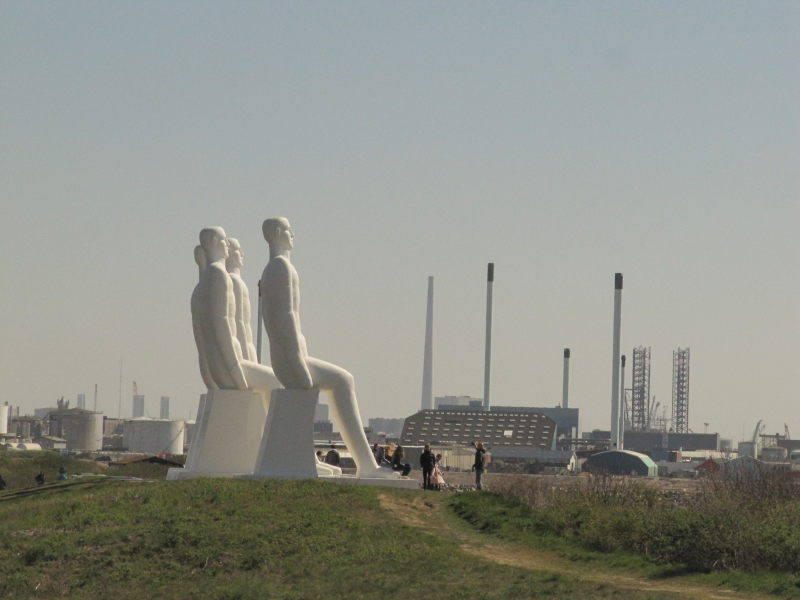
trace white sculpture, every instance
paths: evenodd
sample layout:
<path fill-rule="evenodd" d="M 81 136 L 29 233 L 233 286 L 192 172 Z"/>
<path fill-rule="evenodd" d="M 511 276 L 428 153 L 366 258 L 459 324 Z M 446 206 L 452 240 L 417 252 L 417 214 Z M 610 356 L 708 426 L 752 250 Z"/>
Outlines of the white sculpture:
<path fill-rule="evenodd" d="M 299 311 L 299 277 L 290 260 L 290 253 L 294 245 L 294 234 L 287 219 L 281 217 L 264 220 L 262 229 L 264 237 L 269 245 L 270 259 L 263 272 L 261 280 L 262 314 L 268 335 L 272 365 L 276 376 L 286 388 L 305 390 L 315 388 L 332 392 L 332 410 L 343 439 L 357 466 L 357 478 L 393 478 L 398 475 L 390 470 L 378 467 L 367 441 L 358 409 L 353 378 L 349 372 L 337 366 L 308 355 L 306 342 L 301 330 Z"/>
<path fill-rule="evenodd" d="M 236 335 L 242 351 L 243 359 L 257 363 L 256 352 L 251 327 L 251 311 L 249 291 L 241 276 L 240 272 L 243 265 L 244 254 L 237 239 L 228 237 L 227 242 L 230 254 L 226 260 L 226 268 L 232 280 L 235 303 L 235 315 Z"/>
<path fill-rule="evenodd" d="M 233 278 L 226 270 L 225 263 L 229 256 L 229 247 L 224 230 L 220 227 L 204 228 L 200 233 L 201 246 L 207 262 L 205 268 L 201 268 L 200 280 L 192 295 L 192 317 L 202 375 L 205 369 L 204 381 L 209 389 L 253 390 L 263 394 L 267 401 L 272 390 L 281 386 L 271 369 L 248 359 L 243 350 L 237 334 L 237 321 L 244 321 L 242 315 L 237 313 L 236 289 Z M 247 298 L 247 311 L 249 314 L 249 295 L 243 281 L 239 277 L 242 313 Z M 194 255 L 200 266 L 202 259 L 197 251 Z"/>
<path fill-rule="evenodd" d="M 205 361 L 211 380 L 216 388 L 246 390 L 248 386 L 241 364 L 243 359 L 242 350 L 236 335 L 236 305 L 232 281 L 225 267 L 225 262 L 229 255 L 229 251 L 224 230 L 220 227 L 211 227 L 200 230 L 200 242 L 208 263 L 201 273 L 199 283 L 192 298 L 192 310 L 193 322 L 197 327 L 195 333 L 201 363 Z"/>
<path fill-rule="evenodd" d="M 198 350 L 201 375 L 209 390 L 198 411 L 197 431 L 185 469 L 171 469 L 167 476 L 170 480 L 198 476 L 224 476 L 251 475 L 254 469 L 267 416 L 271 392 L 281 386 L 270 369 L 247 358 L 255 356 L 249 324 L 250 309 L 248 289 L 239 275 L 243 257 L 238 242 L 227 240 L 223 228 L 211 227 L 200 231 L 200 245 L 195 250 L 195 258 L 200 271 L 200 281 L 192 293 L 191 306 L 194 335 Z M 226 259 L 231 272 L 226 271 Z"/>
<path fill-rule="evenodd" d="M 211 376 L 206 356 L 206 343 L 204 337 L 204 330 L 200 322 L 200 308 L 202 300 L 201 297 L 202 291 L 199 283 L 194 289 L 191 298 L 191 306 L 192 320 L 194 335 L 198 351 L 199 363 L 199 367 L 203 381 L 209 390 L 218 389 Z M 202 279 L 203 273 L 207 265 L 207 258 L 202 246 L 199 245 L 194 248 L 194 257 L 199 269 L 199 278 Z"/>

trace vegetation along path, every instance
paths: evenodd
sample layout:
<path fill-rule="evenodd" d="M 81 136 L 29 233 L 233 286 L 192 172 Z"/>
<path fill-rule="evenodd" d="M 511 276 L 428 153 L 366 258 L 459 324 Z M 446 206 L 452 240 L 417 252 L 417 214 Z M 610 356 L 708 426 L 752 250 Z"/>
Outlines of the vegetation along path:
<path fill-rule="evenodd" d="M 382 506 L 406 524 L 423 530 L 440 538 L 458 542 L 463 551 L 502 564 L 538 571 L 551 572 L 565 577 L 621 589 L 675 594 L 679 598 L 693 599 L 746 600 L 758 600 L 776 597 L 756 594 L 750 591 L 744 593 L 694 583 L 686 581 L 655 579 L 624 572 L 613 568 L 591 569 L 586 565 L 573 560 L 557 551 L 533 548 L 488 535 L 466 524 L 448 509 L 449 495 L 433 493 L 422 495 L 404 495 L 381 493 L 379 497 Z"/>

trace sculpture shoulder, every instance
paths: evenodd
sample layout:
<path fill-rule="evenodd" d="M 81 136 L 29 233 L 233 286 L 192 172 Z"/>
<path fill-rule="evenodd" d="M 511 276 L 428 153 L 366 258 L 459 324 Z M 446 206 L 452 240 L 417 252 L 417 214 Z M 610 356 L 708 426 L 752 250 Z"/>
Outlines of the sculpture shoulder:
<path fill-rule="evenodd" d="M 266 282 L 272 282 L 276 283 L 283 282 L 287 282 L 291 279 L 294 269 L 290 262 L 284 257 L 275 257 L 270 260 L 263 271 L 262 280 Z"/>
<path fill-rule="evenodd" d="M 216 285 L 220 283 L 231 284 L 231 279 L 230 274 L 222 267 L 218 265 L 212 264 L 205 269 L 204 275 L 209 282 Z"/>

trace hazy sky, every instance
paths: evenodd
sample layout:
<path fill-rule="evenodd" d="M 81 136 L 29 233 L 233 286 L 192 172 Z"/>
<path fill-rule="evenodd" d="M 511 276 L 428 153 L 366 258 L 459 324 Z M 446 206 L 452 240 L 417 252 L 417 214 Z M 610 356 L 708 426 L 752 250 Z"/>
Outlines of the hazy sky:
<path fill-rule="evenodd" d="M 799 437 L 800 226 L 800 2 L 569 2 L 0 2 L 0 196 L 2 200 L 1 399 L 28 411 L 85 392 L 91 408 L 93 385 L 99 384 L 99 409 L 117 416 L 120 363 L 123 359 L 123 413 L 130 415 L 132 379 L 147 396 L 147 412 L 157 416 L 159 395 L 171 396 L 174 416 L 193 418 L 202 388 L 190 323 L 189 296 L 198 276 L 192 253 L 201 227 L 218 224 L 240 240 L 246 255 L 245 278 L 253 293 L 268 253 L 260 231 L 263 218 L 284 214 L 296 229 L 295 264 L 301 276 L 303 328 L 312 354 L 343 366 L 354 373 L 363 417 L 406 416 L 419 408 L 427 276 L 435 276 L 434 393 L 482 396 L 486 262 L 495 262 L 492 398 L 495 404 L 552 406 L 561 402 L 562 348 L 571 347 L 571 405 L 581 409 L 581 429 L 610 426 L 613 272 L 624 272 L 622 347 L 652 346 L 652 394 L 669 407 L 673 348 L 691 347 L 690 426 L 738 440 L 764 418 L 768 432 L 783 431 L 784 422 Z"/>

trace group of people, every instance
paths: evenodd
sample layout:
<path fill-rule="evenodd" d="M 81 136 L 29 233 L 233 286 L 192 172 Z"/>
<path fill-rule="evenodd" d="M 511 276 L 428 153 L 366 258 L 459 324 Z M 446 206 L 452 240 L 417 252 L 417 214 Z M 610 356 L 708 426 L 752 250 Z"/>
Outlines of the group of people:
<path fill-rule="evenodd" d="M 441 490 L 445 483 L 441 466 L 442 455 L 433 453 L 430 444 L 425 444 L 420 457 L 420 466 L 423 477 L 422 487 L 426 490 Z M 405 461 L 405 451 L 401 445 L 396 445 L 392 451 L 390 446 L 382 446 L 377 442 L 372 445 L 372 452 L 377 465 L 390 467 L 395 471 L 400 471 L 403 476 L 407 476 L 411 470 L 411 465 Z M 477 490 L 482 490 L 482 476 L 486 469 L 486 448 L 482 442 L 472 442 L 475 449 L 474 461 L 471 469 L 475 474 L 475 485 Z M 336 449 L 335 444 L 331 444 L 330 450 L 324 456 L 321 449 L 316 452 L 317 461 L 340 467 L 340 454 Z"/>
<path fill-rule="evenodd" d="M 439 491 L 445 482 L 441 468 L 442 455 L 438 454 L 434 455 L 429 444 L 425 444 L 423 451 L 420 456 L 420 464 L 423 475 L 423 489 Z"/>

